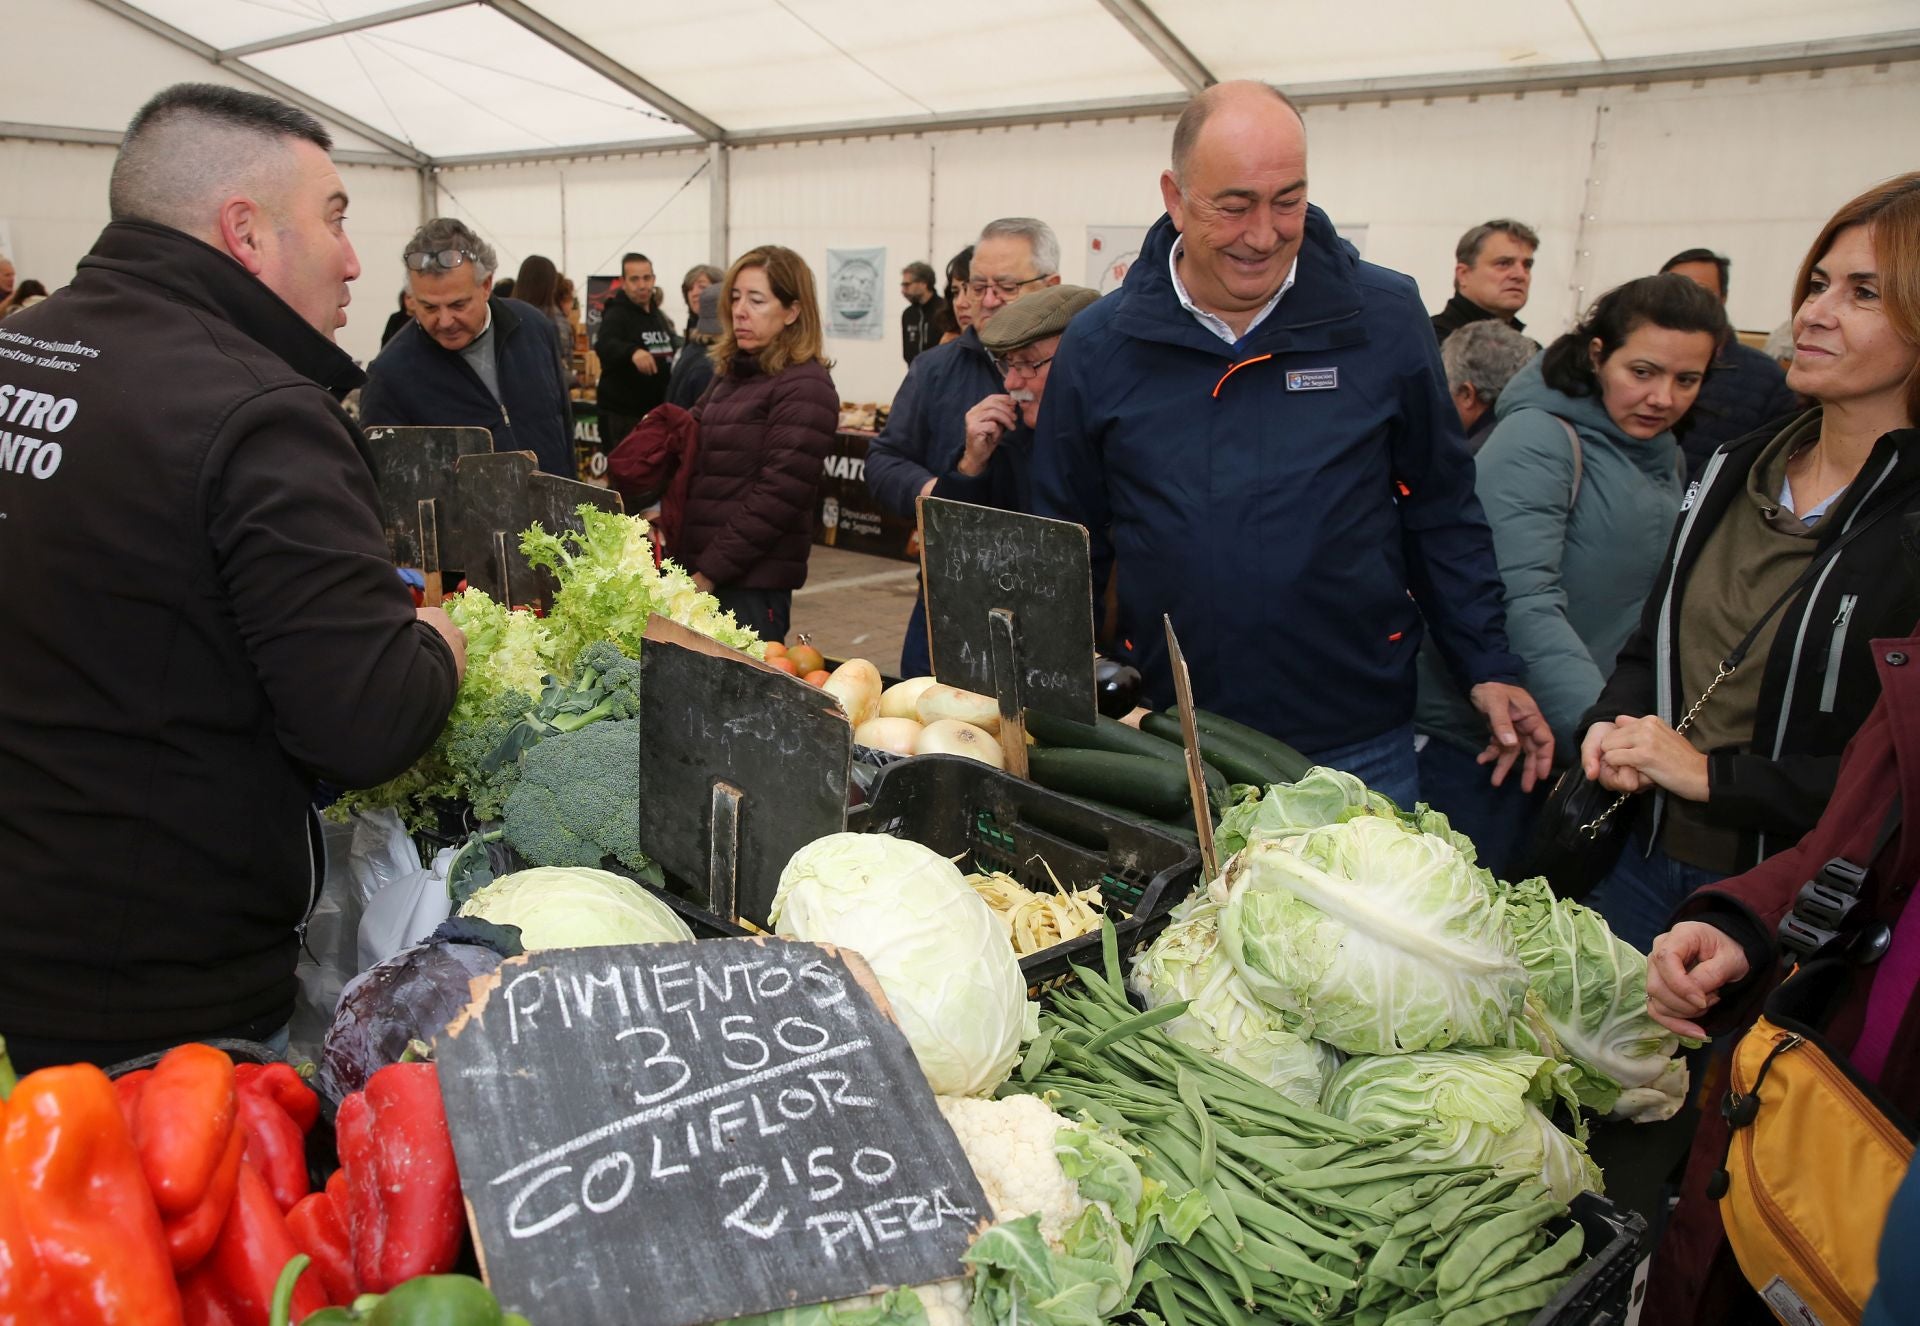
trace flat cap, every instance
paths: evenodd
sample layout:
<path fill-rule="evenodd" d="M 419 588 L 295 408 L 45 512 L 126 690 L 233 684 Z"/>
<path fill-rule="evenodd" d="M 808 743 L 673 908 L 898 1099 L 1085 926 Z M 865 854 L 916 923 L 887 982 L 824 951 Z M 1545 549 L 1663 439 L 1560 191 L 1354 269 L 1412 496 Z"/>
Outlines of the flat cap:
<path fill-rule="evenodd" d="M 999 309 L 979 330 L 979 340 L 990 353 L 1003 354 L 1063 332 L 1072 318 L 1099 298 L 1099 291 L 1086 287 L 1061 284 L 1043 288 Z"/>

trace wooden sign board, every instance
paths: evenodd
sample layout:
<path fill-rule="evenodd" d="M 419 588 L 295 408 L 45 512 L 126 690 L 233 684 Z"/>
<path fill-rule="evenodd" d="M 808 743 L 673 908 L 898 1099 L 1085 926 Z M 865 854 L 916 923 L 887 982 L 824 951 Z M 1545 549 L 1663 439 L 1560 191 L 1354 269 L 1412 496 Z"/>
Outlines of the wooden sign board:
<path fill-rule="evenodd" d="M 1189 670 L 1178 642 L 1170 614 L 1163 614 L 1163 621 L 1176 695 L 1176 705 L 1182 732 L 1190 799 L 1205 880 L 1210 881 L 1219 877 L 1212 817 L 1197 729 Z"/>
<path fill-rule="evenodd" d="M 458 561 L 449 560 L 454 520 L 454 472 L 460 456 L 492 453 L 492 436 L 486 429 L 466 427 L 372 427 L 365 431 L 375 468 L 382 521 L 392 559 L 397 566 L 418 568 L 431 579 L 447 569 L 464 570 Z"/>
<path fill-rule="evenodd" d="M 583 504 L 617 512 L 622 509 L 617 492 L 539 472 L 530 451 L 461 456 L 455 465 L 453 553 L 471 585 L 510 605 L 550 604 L 555 588 L 548 576 L 530 566 L 519 550 L 520 536 L 537 520 L 549 533 L 581 529 L 576 509 Z M 442 530 L 443 552 L 448 537 Z"/>
<path fill-rule="evenodd" d="M 640 770 L 640 830 L 649 855 L 680 880 L 709 886 L 709 911 L 730 921 L 741 918 L 770 929 L 768 916 L 781 871 L 795 851 L 821 837 L 844 830 L 852 756 L 851 725 L 833 698 L 821 690 L 663 617 L 654 616 L 643 636 L 641 710 L 644 755 Z"/>
<path fill-rule="evenodd" d="M 993 1218 L 986 1199 L 864 960 L 850 951 L 768 938 L 532 952 L 474 981 L 475 1001 L 438 1044 L 441 1086 L 483 1275 L 506 1308 L 549 1322 L 687 1326 L 956 1277 L 969 1241 Z"/>
<path fill-rule="evenodd" d="M 993 614 L 1010 617 L 1019 705 L 1092 725 L 1096 715 L 1091 572 L 1087 531 L 1078 524 L 934 498 L 920 498 L 923 568 L 932 659 L 941 682 L 986 695 L 997 695 Z"/>

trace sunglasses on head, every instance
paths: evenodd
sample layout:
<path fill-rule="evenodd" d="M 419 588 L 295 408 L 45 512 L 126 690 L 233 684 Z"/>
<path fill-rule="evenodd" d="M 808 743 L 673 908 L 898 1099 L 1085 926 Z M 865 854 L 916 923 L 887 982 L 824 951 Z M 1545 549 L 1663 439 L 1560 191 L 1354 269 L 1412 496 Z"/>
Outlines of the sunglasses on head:
<path fill-rule="evenodd" d="M 411 252 L 404 255 L 405 266 L 410 270 L 423 272 L 436 267 L 442 270 L 451 270 L 473 260 L 473 255 L 459 249 L 445 249 L 432 252 Z"/>

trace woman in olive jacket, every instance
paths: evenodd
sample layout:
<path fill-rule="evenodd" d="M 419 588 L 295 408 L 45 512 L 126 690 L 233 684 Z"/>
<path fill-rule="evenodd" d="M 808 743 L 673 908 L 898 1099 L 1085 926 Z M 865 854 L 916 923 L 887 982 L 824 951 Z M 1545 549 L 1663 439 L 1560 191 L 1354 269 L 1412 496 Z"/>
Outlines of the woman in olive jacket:
<path fill-rule="evenodd" d="M 769 641 L 783 639 L 790 623 L 791 591 L 804 584 L 827 455 L 837 426 L 839 397 L 822 354 L 823 331 L 812 273 L 800 255 L 780 246 L 761 246 L 741 256 L 726 274 L 720 295 L 722 331 L 712 350 L 716 383 L 694 415 L 700 428 L 674 557 L 744 625 Z"/>
<path fill-rule="evenodd" d="M 1833 790 L 1842 751 L 1880 696 L 1870 639 L 1906 635 L 1920 612 L 1920 580 L 1898 552 L 1904 518 L 1920 503 L 1920 172 L 1893 179 L 1847 204 L 1824 226 L 1797 275 L 1793 319 L 1796 353 L 1788 384 L 1818 404 L 1778 432 L 1751 435 L 1717 451 L 1690 497 L 1654 592 L 1600 699 L 1581 721 L 1581 758 L 1586 775 L 1618 793 L 1655 792 L 1635 803 L 1636 835 L 1588 900 L 1624 939 L 1645 950 L 1686 894 L 1777 853 L 1811 830 Z M 1762 620 L 1746 658 L 1730 671 L 1723 665 Z M 1687 733 L 1675 731 L 1690 709 L 1698 709 Z"/>

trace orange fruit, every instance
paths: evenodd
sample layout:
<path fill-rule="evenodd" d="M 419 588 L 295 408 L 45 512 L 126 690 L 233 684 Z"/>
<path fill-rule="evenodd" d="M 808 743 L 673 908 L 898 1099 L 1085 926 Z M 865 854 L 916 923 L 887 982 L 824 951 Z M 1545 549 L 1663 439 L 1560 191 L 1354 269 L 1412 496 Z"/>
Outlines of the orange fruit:
<path fill-rule="evenodd" d="M 800 669 L 803 675 L 825 669 L 825 660 L 821 653 L 811 645 L 803 643 L 794 647 L 788 654 Z"/>
<path fill-rule="evenodd" d="M 766 643 L 765 650 L 766 659 L 770 662 L 776 658 L 785 657 L 788 653 L 788 649 L 784 643 L 777 641 Z"/>
<path fill-rule="evenodd" d="M 765 660 L 770 666 L 794 676 L 800 675 L 798 669 L 789 656 L 770 656 Z"/>
<path fill-rule="evenodd" d="M 824 685 L 832 674 L 823 668 L 808 673 L 804 676 L 804 680 L 811 685 L 818 686 Z"/>

